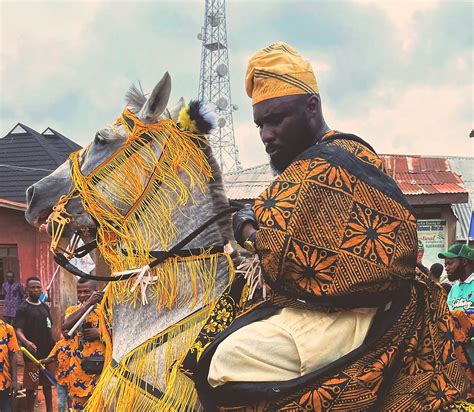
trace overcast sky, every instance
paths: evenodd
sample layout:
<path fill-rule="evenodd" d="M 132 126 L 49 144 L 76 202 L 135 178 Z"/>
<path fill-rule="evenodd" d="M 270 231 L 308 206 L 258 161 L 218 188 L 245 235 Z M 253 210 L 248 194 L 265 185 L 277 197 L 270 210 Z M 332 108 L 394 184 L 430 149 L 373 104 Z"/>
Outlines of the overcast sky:
<path fill-rule="evenodd" d="M 357 134 L 367 140 L 381 153 L 452 155 L 473 155 L 473 139 L 468 138 L 473 122 L 473 17 L 472 2 L 459 0 L 431 1 L 370 1 L 226 0 L 232 101 L 240 107 L 234 114 L 235 136 L 243 166 L 248 167 L 267 161 L 253 122 L 250 99 L 245 95 L 244 78 L 248 58 L 258 50 L 275 41 L 287 41 L 312 63 L 320 88 L 326 120 L 331 128 Z M 166 69 L 173 78 L 172 102 L 183 96 L 188 99 L 198 95 L 201 43 L 196 37 L 204 21 L 204 1 L 159 0 L 138 2 L 118 1 L 0 1 L 1 23 L 1 60 L 0 64 L 1 98 L 1 136 L 5 135 L 19 121 L 41 132 L 49 125 L 83 146 L 93 139 L 96 130 L 115 119 L 123 108 L 125 94 L 131 84 L 140 80 L 145 91 L 150 91 Z"/>

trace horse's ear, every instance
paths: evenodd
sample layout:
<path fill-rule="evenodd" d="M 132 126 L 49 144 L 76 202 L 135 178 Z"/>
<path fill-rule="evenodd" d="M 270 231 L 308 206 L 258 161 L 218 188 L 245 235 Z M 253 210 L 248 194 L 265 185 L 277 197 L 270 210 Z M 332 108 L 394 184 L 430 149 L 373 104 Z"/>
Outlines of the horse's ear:
<path fill-rule="evenodd" d="M 156 121 L 159 117 L 165 110 L 168 103 L 171 91 L 171 77 L 167 71 L 162 78 L 154 88 L 150 96 L 144 106 L 141 112 L 141 116 L 143 121 L 147 122 L 151 122 Z"/>

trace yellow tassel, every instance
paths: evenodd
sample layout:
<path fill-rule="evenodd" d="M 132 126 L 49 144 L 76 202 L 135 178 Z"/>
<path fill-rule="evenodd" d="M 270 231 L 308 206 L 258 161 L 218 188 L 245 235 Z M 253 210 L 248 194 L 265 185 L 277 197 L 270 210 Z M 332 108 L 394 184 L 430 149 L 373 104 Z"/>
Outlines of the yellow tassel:
<path fill-rule="evenodd" d="M 182 108 L 179 114 L 178 118 L 178 122 L 180 125 L 182 129 L 195 133 L 198 132 L 198 129 L 195 121 L 191 119 L 190 115 L 189 114 L 189 107 L 187 104 L 186 106 Z"/>

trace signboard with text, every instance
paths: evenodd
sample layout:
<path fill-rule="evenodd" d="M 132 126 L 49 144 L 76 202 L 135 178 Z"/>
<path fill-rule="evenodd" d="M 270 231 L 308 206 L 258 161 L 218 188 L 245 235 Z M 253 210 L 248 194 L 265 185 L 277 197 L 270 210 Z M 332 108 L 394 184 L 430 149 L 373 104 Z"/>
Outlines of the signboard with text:
<path fill-rule="evenodd" d="M 424 250 L 422 261 L 423 264 L 429 268 L 433 263 L 444 263 L 444 261 L 438 258 L 438 254 L 447 250 L 447 224 L 446 220 L 434 219 L 419 219 L 417 222 L 417 226 L 418 238 L 423 246 Z"/>

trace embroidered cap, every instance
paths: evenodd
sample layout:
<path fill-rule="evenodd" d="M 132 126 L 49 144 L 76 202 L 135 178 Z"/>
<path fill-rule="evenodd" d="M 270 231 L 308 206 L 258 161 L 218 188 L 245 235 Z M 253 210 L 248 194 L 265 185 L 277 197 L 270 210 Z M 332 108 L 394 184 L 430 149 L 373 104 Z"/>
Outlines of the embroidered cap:
<path fill-rule="evenodd" d="M 297 51 L 286 43 L 281 42 L 277 42 L 256 53 L 250 60 L 248 66 L 246 76 L 246 91 L 249 97 L 252 97 L 252 105 L 268 99 L 289 95 L 308 94 L 320 93 L 315 75 L 309 62 L 299 55 Z"/>

